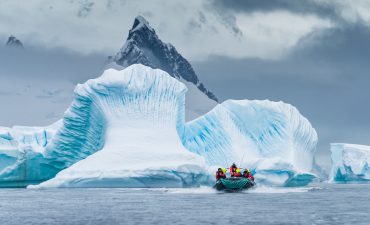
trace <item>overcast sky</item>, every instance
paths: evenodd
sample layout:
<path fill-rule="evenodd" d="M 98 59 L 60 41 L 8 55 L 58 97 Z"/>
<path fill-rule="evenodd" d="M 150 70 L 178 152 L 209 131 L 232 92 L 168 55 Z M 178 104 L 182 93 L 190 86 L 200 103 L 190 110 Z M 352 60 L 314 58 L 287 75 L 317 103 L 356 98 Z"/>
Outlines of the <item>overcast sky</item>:
<path fill-rule="evenodd" d="M 1 104 L 0 125 L 9 126 L 17 124 L 26 125 L 46 125 L 60 118 L 72 99 L 72 91 L 75 84 L 97 76 L 101 73 L 108 55 L 114 54 L 122 46 L 135 17 L 140 14 L 147 19 L 163 41 L 172 43 L 192 64 L 203 83 L 221 99 L 269 99 L 293 104 L 309 119 L 319 133 L 318 161 L 328 169 L 329 162 L 329 142 L 346 142 L 370 145 L 370 92 L 368 87 L 370 83 L 370 1 L 360 0 L 302 0 L 298 1 L 284 0 L 261 1 L 257 0 L 207 0 L 179 1 L 157 0 L 138 1 L 118 0 L 67 0 L 63 1 L 31 0 L 0 0 L 0 41 L 5 43 L 9 35 L 15 35 L 25 44 L 25 50 L 16 52 L 0 46 L 0 98 Z"/>

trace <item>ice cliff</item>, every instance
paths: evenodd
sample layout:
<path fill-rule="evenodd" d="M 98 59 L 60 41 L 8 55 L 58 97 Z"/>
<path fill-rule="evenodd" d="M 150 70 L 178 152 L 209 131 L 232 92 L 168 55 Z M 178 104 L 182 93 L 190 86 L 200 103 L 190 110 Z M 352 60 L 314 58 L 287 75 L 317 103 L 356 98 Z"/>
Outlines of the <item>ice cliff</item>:
<path fill-rule="evenodd" d="M 71 162 L 77 158 L 87 158 L 78 162 L 57 174 L 55 178 L 41 184 L 41 187 L 115 187 L 182 187 L 198 185 L 206 183 L 209 178 L 204 159 L 200 156 L 185 149 L 181 143 L 178 133 L 179 126 L 184 124 L 184 106 L 186 87 L 163 71 L 137 64 L 121 71 L 111 69 L 104 72 L 102 76 L 96 79 L 90 80 L 76 88 L 76 99 L 66 114 L 64 125 L 53 141 L 49 155 L 59 154 L 62 150 L 69 152 L 71 157 L 55 157 L 61 160 L 57 163 Z"/>
<path fill-rule="evenodd" d="M 314 179 L 315 175 L 311 173 L 314 162 L 314 153 L 317 141 L 317 134 L 308 121 L 293 106 L 280 102 L 263 101 L 231 100 L 224 102 L 205 115 L 190 122 L 185 123 L 185 98 L 186 86 L 161 70 L 135 64 L 120 71 L 112 69 L 106 70 L 102 76 L 77 86 L 75 90 L 75 98 L 61 121 L 49 127 L 43 128 L 33 128 L 17 127 L 0 129 L 0 186 L 20 186 L 48 180 L 37 187 L 184 187 L 210 184 L 215 168 L 235 162 L 240 166 L 251 168 L 258 183 L 287 186 L 305 185 Z"/>
<path fill-rule="evenodd" d="M 186 124 L 182 138 L 183 143 L 189 150 L 205 157 L 206 160 L 209 165 L 218 165 L 227 166 L 234 162 L 243 167 L 252 168 L 256 174 L 256 179 L 261 182 L 277 185 L 289 186 L 304 185 L 311 181 L 315 177 L 311 173 L 314 162 L 314 155 L 318 138 L 316 132 L 312 127 L 308 120 L 301 115 L 296 108 L 288 104 L 282 102 L 238 100 L 227 100 L 205 115 L 197 119 Z"/>
<path fill-rule="evenodd" d="M 16 187 L 34 183 L 38 183 L 54 176 L 58 172 L 66 167 L 59 168 L 55 163 L 54 165 L 44 157 L 45 149 L 49 145 L 57 130 L 61 126 L 61 121 L 58 122 L 48 127 L 29 127 L 15 126 L 11 128 L 4 127 L 0 127 L 0 187 Z"/>
<path fill-rule="evenodd" d="M 370 146 L 340 143 L 331 143 L 331 151 L 332 167 L 329 179 L 330 182 L 346 183 L 351 182 L 370 182 L 370 170 L 369 166 L 370 162 Z"/>

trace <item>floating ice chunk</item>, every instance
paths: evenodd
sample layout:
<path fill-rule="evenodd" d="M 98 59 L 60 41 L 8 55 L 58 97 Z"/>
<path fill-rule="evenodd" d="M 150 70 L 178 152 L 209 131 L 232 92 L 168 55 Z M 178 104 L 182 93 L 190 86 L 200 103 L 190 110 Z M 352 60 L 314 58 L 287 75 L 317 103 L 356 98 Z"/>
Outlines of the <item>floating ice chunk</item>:
<path fill-rule="evenodd" d="M 342 183 L 351 182 L 370 182 L 370 170 L 369 166 L 370 162 L 370 146 L 350 144 L 340 143 L 332 143 L 331 148 L 332 156 L 331 154 L 332 162 L 332 167 L 330 176 L 328 181 L 335 182 L 344 182 Z"/>

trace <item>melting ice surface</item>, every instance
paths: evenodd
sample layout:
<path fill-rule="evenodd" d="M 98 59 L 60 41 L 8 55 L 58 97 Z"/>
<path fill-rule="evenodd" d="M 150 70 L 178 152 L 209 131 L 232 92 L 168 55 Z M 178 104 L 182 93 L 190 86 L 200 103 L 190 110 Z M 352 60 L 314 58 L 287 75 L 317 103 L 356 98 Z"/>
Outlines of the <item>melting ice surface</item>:
<path fill-rule="evenodd" d="M 331 173 L 329 178 L 331 182 L 338 182 L 342 183 L 353 182 L 370 182 L 370 170 L 369 166 L 370 162 L 370 146 L 340 143 L 332 143 L 331 148 L 332 156 L 331 154 L 332 162 L 332 166 Z"/>
<path fill-rule="evenodd" d="M 196 186 L 212 183 L 214 169 L 235 162 L 241 166 L 251 168 L 255 175 L 257 182 L 282 186 L 298 186 L 307 184 L 316 177 L 312 172 L 314 164 L 314 153 L 317 141 L 317 135 L 308 120 L 301 115 L 293 106 L 280 102 L 243 100 L 239 101 L 229 100 L 217 106 L 207 114 L 193 121 L 185 123 L 185 85 L 173 78 L 163 71 L 137 64 L 120 71 L 109 69 L 99 78 L 90 80 L 76 87 L 74 100 L 61 121 L 48 128 L 23 128 L 17 134 L 16 129 L 2 128 L 0 132 L 0 153 L 2 158 L 0 166 L 0 183 L 4 186 L 38 183 L 45 181 L 37 187 L 181 187 Z"/>

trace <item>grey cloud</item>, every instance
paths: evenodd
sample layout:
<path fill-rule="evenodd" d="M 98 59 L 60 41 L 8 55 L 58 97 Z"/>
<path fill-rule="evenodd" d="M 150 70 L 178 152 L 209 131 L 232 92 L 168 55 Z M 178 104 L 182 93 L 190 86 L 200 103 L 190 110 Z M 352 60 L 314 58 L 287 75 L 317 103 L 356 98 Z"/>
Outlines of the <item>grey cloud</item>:
<path fill-rule="evenodd" d="M 87 17 L 92 10 L 93 7 L 95 3 L 93 2 L 91 2 L 87 0 L 83 1 L 81 1 L 79 7 L 79 9 L 77 15 L 79 17 Z"/>
<path fill-rule="evenodd" d="M 9 77 L 17 77 L 29 79 L 36 78 L 44 78 L 48 80 L 55 78 L 60 78 L 75 83 L 81 82 L 97 76 L 101 73 L 106 61 L 106 56 L 97 54 L 85 55 L 79 54 L 63 49 L 45 49 L 39 46 L 37 47 L 33 47 L 29 46 L 22 50 L 7 48 L 4 46 L 0 48 L 0 69 L 1 67 L 0 76 Z"/>
<path fill-rule="evenodd" d="M 302 0 L 298 1 L 286 0 L 271 0 L 267 1 L 255 0 L 235 0 L 231 1 L 227 0 L 213 0 L 212 5 L 220 11 L 225 12 L 230 11 L 242 13 L 261 12 L 266 12 L 278 10 L 285 10 L 301 14 L 314 14 L 326 18 L 330 18 L 337 21 L 342 21 L 342 19 L 338 12 L 338 8 L 342 7 L 341 5 L 334 2 L 322 2 L 310 0 Z"/>
<path fill-rule="evenodd" d="M 76 84 L 84 82 L 88 79 L 94 78 L 100 75 L 105 65 L 106 56 L 102 55 L 84 55 L 62 49 L 47 49 L 40 47 L 32 47 L 26 44 L 25 50 L 21 51 L 4 47 L 0 47 L 0 102 L 4 106 L 0 112 L 0 126 L 24 125 L 33 126 L 39 126 L 48 125 L 63 117 L 63 113 L 71 103 L 73 96 L 73 89 Z"/>

